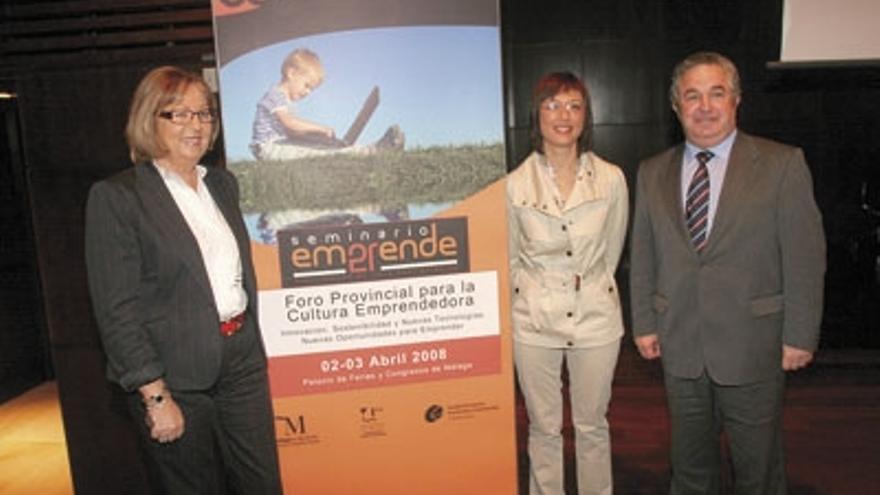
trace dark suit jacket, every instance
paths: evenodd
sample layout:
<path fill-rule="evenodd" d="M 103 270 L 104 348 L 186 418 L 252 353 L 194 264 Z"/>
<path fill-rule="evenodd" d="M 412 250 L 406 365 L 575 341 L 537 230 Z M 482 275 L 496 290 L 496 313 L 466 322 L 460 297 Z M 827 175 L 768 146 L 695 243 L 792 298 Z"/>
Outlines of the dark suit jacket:
<path fill-rule="evenodd" d="M 746 384 L 767 378 L 780 371 L 782 344 L 813 351 L 817 346 L 822 310 L 825 246 L 821 217 L 814 200 L 810 173 L 800 149 L 739 132 L 731 150 L 726 175 L 707 246 L 698 254 L 693 248 L 686 229 L 681 197 L 681 166 L 684 144 L 675 147 L 640 163 L 631 241 L 631 290 L 634 336 L 658 333 L 665 372 L 677 377 L 696 378 L 705 369 L 714 380 L 722 384 Z"/>
<path fill-rule="evenodd" d="M 85 246 L 88 278 L 94 310 L 108 361 L 108 377 L 128 391 L 161 377 L 171 389 L 185 390 L 207 389 L 217 380 L 221 364 L 222 337 L 219 331 L 218 314 L 207 273 L 197 242 L 158 172 L 151 163 L 139 164 L 92 186 L 87 204 Z M 244 286 L 248 297 L 248 327 L 256 329 L 256 284 L 247 233 L 238 207 L 238 189 L 234 177 L 225 170 L 209 168 L 204 181 L 235 236 L 242 260 Z"/>

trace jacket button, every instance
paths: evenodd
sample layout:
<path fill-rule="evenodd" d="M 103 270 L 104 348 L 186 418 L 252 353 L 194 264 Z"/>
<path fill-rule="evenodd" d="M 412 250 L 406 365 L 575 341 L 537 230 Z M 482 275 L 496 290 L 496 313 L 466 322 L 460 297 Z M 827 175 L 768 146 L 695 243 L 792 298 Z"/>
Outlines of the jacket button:
<path fill-rule="evenodd" d="M 563 231 L 567 231 L 567 227 L 566 225 L 562 225 L 562 227 L 561 227 Z"/>
<path fill-rule="evenodd" d="M 569 250 L 567 252 L 566 250 L 566 255 L 570 257 L 574 254 L 571 252 L 573 251 Z"/>
<path fill-rule="evenodd" d="M 514 292 L 518 294 L 519 293 L 519 289 L 517 286 L 515 289 L 514 287 Z"/>
<path fill-rule="evenodd" d="M 608 288 L 608 292 L 611 293 L 613 293 L 614 290 L 612 286 L 609 286 Z"/>
<path fill-rule="evenodd" d="M 569 341 L 565 344 L 569 347 L 572 347 L 574 345 L 573 342 Z"/>
<path fill-rule="evenodd" d="M 573 318 L 573 313 L 571 312 L 567 312 L 567 317 L 571 318 L 572 316 Z"/>

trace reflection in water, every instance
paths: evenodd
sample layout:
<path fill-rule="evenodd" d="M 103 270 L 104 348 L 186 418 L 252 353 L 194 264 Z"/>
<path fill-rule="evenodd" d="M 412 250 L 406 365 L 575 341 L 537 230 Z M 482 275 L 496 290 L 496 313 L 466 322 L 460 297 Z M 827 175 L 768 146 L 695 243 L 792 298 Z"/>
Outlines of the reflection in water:
<path fill-rule="evenodd" d="M 301 227 L 332 226 L 371 223 L 394 222 L 427 218 L 451 206 L 451 203 L 428 203 L 378 207 L 374 206 L 352 209 L 344 211 L 304 209 L 294 209 L 260 213 L 245 214 L 244 218 L 250 238 L 255 241 L 267 244 L 277 244 L 276 231 L 292 228 Z"/>

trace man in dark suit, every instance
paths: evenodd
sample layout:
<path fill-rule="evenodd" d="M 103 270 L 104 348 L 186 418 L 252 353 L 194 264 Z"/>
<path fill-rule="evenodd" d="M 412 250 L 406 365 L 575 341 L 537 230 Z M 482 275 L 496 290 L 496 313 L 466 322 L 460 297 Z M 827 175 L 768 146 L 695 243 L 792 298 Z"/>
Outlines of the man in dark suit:
<path fill-rule="evenodd" d="M 719 432 L 723 429 L 729 438 L 737 494 L 786 494 L 781 430 L 784 372 L 804 367 L 811 361 L 818 342 L 822 306 L 825 248 L 821 217 L 813 197 L 811 177 L 800 149 L 748 135 L 736 129 L 736 114 L 741 94 L 738 72 L 732 61 L 716 53 L 701 52 L 690 56 L 676 66 L 669 94 L 687 141 L 640 163 L 631 244 L 631 291 L 634 338 L 640 354 L 647 359 L 662 358 L 671 424 L 672 494 L 710 494 L 719 492 L 720 454 Z"/>

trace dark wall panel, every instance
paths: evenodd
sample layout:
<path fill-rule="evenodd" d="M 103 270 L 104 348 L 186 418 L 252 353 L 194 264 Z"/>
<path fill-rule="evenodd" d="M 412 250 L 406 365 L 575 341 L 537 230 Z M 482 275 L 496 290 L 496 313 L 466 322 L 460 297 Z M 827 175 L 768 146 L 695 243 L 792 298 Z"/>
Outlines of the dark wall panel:
<path fill-rule="evenodd" d="M 36 262 L 33 255 L 35 250 L 32 236 L 26 177 L 21 153 L 17 101 L 13 99 L 1 99 L 0 104 L 0 403 L 11 398 L 45 380 L 51 372 L 47 349 L 48 340 L 42 318 L 42 311 Z M 5 87 L 0 82 L 0 87 L 8 91 L 12 87 Z"/>
<path fill-rule="evenodd" d="M 178 63 L 197 70 L 200 61 L 185 61 L 170 57 L 144 62 L 119 63 L 108 66 L 93 64 L 73 70 L 69 68 L 33 70 L 21 78 L 20 95 L 35 246 L 52 357 L 56 373 L 74 484 L 77 493 L 100 493 L 151 494 L 141 453 L 133 433 L 133 427 L 115 387 L 109 384 L 104 375 L 105 359 L 92 313 L 84 264 L 84 209 L 89 188 L 96 181 L 131 165 L 123 133 L 130 98 L 137 83 L 150 68 L 166 63 Z"/>
<path fill-rule="evenodd" d="M 683 139 L 666 94 L 673 65 L 693 51 L 712 50 L 727 54 L 738 66 L 743 84 L 743 101 L 739 110 L 740 129 L 803 147 L 812 171 L 817 200 L 824 216 L 828 240 L 828 266 L 825 313 L 821 346 L 838 348 L 859 347 L 880 348 L 880 287 L 880 168 L 875 164 L 880 140 L 880 70 L 877 66 L 789 70 L 768 69 L 766 63 L 778 60 L 782 18 L 782 0 L 701 1 L 693 0 L 644 1 L 630 0 L 550 1 L 502 0 L 505 67 L 507 95 L 509 167 L 515 166 L 529 151 L 527 110 L 532 86 L 539 76 L 550 70 L 570 70 L 581 75 L 591 88 L 595 121 L 595 150 L 624 169 L 632 190 L 638 161 Z"/>

